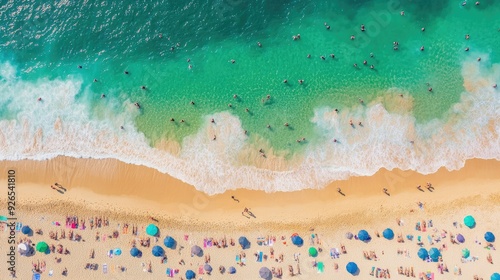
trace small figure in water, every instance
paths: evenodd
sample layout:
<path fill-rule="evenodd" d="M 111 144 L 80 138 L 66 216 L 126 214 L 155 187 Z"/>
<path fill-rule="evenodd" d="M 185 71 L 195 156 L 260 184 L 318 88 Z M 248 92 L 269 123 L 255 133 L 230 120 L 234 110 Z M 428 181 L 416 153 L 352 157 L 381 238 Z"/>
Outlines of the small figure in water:
<path fill-rule="evenodd" d="M 262 47 L 262 44 L 259 42 L 257 42 L 258 47 Z"/>
<path fill-rule="evenodd" d="M 236 61 L 234 59 L 231 59 L 230 61 L 233 65 Z"/>
<path fill-rule="evenodd" d="M 432 87 L 429 87 L 428 90 L 430 92 L 432 92 L 433 88 L 432 90 Z"/>
<path fill-rule="evenodd" d="M 146 86 L 142 85 L 144 86 L 141 86 L 141 89 L 146 90 Z"/>
<path fill-rule="evenodd" d="M 365 102 L 360 98 L 358 99 L 361 104 L 363 104 Z"/>
<path fill-rule="evenodd" d="M 333 54 L 330 54 L 330 56 L 333 60 L 335 58 L 335 54 L 331 53 Z"/>
<path fill-rule="evenodd" d="M 466 52 L 470 50 L 469 47 L 466 47 L 465 50 Z"/>
<path fill-rule="evenodd" d="M 400 13 L 401 16 L 404 16 L 405 14 L 404 10 L 403 12 L 402 10 Z"/>
<path fill-rule="evenodd" d="M 370 53 L 370 57 L 373 58 L 374 56 L 374 54 L 372 53 Z"/>
<path fill-rule="evenodd" d="M 128 71 L 124 71 L 124 74 L 128 75 L 130 73 Z"/>
<path fill-rule="evenodd" d="M 289 123 L 287 122 L 283 125 L 286 127 L 290 126 L 289 125 Z"/>
<path fill-rule="evenodd" d="M 481 57 L 478 57 L 477 60 L 479 63 L 481 61 Z"/>
<path fill-rule="evenodd" d="M 215 121 L 213 117 L 211 120 L 211 123 L 215 123 Z"/>
<path fill-rule="evenodd" d="M 353 65 L 356 69 L 358 67 L 357 63 L 354 63 Z"/>
<path fill-rule="evenodd" d="M 423 33 L 425 31 L 425 27 L 422 27 L 421 30 Z"/>
<path fill-rule="evenodd" d="M 266 126 L 269 130 L 271 128 L 270 124 L 269 124 Z"/>
<path fill-rule="evenodd" d="M 42 98 L 40 97 L 36 100 L 40 102 L 41 100 L 42 102 Z"/>
<path fill-rule="evenodd" d="M 93 82 L 97 82 L 99 80 L 95 79 L 94 78 Z"/>
<path fill-rule="evenodd" d="M 304 82 L 305 81 L 301 79 L 297 81 L 300 82 L 298 83 L 302 85 Z"/>
<path fill-rule="evenodd" d="M 77 68 L 82 69 L 82 66 L 80 65 L 77 66 L 79 67 Z"/>
<path fill-rule="evenodd" d="M 365 26 L 363 23 L 360 28 L 360 29 L 363 33 L 365 30 Z"/>
<path fill-rule="evenodd" d="M 175 122 L 175 119 L 174 118 L 170 118 L 170 122 Z"/>
<path fill-rule="evenodd" d="M 323 60 L 325 60 L 325 56 L 321 55 L 320 58 Z"/>
<path fill-rule="evenodd" d="M 370 69 L 374 69 L 374 65 L 370 65 Z"/>
<path fill-rule="evenodd" d="M 195 105 L 195 102 L 194 101 L 190 101 L 190 105 Z"/>
<path fill-rule="evenodd" d="M 352 34 L 350 37 L 351 40 L 354 40 L 355 38 L 354 34 L 353 36 Z"/>
<path fill-rule="evenodd" d="M 232 105 L 231 102 L 230 104 L 229 102 L 228 107 L 230 107 L 231 109 Z"/>
<path fill-rule="evenodd" d="M 476 2 L 475 3 L 476 6 L 480 5 L 480 2 L 478 1 Z"/>
<path fill-rule="evenodd" d="M 365 65 L 367 65 L 367 60 L 364 60 L 363 63 Z"/>
<path fill-rule="evenodd" d="M 236 95 L 235 93 L 233 96 L 234 99 L 237 99 L 238 97 L 237 93 Z"/>
<path fill-rule="evenodd" d="M 421 46 L 420 49 L 422 51 L 424 51 L 424 46 Z"/>
<path fill-rule="evenodd" d="M 284 78 L 283 83 L 287 83 L 288 82 L 286 78 L 285 80 Z"/>
<path fill-rule="evenodd" d="M 139 103 L 137 102 L 133 104 L 135 105 L 135 106 L 140 109 L 141 108 Z"/>
<path fill-rule="evenodd" d="M 180 122 L 183 123 L 186 121 L 183 119 L 182 118 Z"/>
<path fill-rule="evenodd" d="M 311 58 L 311 55 L 309 54 L 308 53 L 307 58 Z"/>
<path fill-rule="evenodd" d="M 191 61 L 189 57 L 187 60 L 188 63 Z"/>
<path fill-rule="evenodd" d="M 101 98 L 105 98 L 106 97 L 104 93 L 103 95 L 102 93 Z"/>
<path fill-rule="evenodd" d="M 470 39 L 470 35 L 468 34 L 466 34 L 465 37 L 466 40 Z"/>

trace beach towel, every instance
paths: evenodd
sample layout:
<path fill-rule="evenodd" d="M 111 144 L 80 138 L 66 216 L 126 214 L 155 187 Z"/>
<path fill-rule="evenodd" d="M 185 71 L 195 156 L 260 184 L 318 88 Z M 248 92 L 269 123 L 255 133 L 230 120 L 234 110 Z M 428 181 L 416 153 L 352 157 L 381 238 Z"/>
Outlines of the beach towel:
<path fill-rule="evenodd" d="M 331 248 L 330 251 L 330 255 L 332 259 L 335 258 L 335 252 L 333 248 Z"/>
<path fill-rule="evenodd" d="M 203 265 L 200 265 L 198 270 L 198 274 L 204 274 L 204 269 Z"/>
<path fill-rule="evenodd" d="M 376 267 L 372 267 L 372 269 L 370 273 L 371 276 L 374 276 L 375 268 Z"/>
<path fill-rule="evenodd" d="M 207 248 L 207 239 L 204 239 L 203 246 L 205 248 Z"/>
<path fill-rule="evenodd" d="M 274 243 L 273 239 L 269 239 L 268 246 L 273 246 L 274 244 Z"/>
<path fill-rule="evenodd" d="M 235 259 L 238 264 L 240 263 L 240 256 L 238 255 L 237 254 Z"/>
<path fill-rule="evenodd" d="M 171 270 L 172 269 L 168 268 L 166 270 L 166 275 L 170 277 Z"/>
<path fill-rule="evenodd" d="M 109 250 L 109 252 L 107 254 L 108 257 L 112 258 L 113 256 L 113 250 Z"/>
<path fill-rule="evenodd" d="M 262 262 L 263 258 L 263 252 L 259 252 L 257 260 L 257 262 Z"/>
<path fill-rule="evenodd" d="M 323 273 L 324 271 L 324 266 L 323 262 L 319 262 L 318 261 L 317 266 L 318 273 Z"/>
<path fill-rule="evenodd" d="M 23 224 L 19 222 L 16 222 L 16 229 L 15 227 L 16 232 L 19 232 L 21 229 Z"/>
<path fill-rule="evenodd" d="M 434 280 L 434 273 L 433 273 L 429 271 L 426 273 L 426 275 L 427 279 L 430 280 Z"/>
<path fill-rule="evenodd" d="M 339 248 L 334 248 L 334 253 L 337 259 L 338 257 L 339 259 L 340 254 L 339 250 L 337 249 Z"/>
<path fill-rule="evenodd" d="M 103 266 L 103 274 L 107 274 L 108 272 L 108 268 L 106 263 L 104 263 Z"/>

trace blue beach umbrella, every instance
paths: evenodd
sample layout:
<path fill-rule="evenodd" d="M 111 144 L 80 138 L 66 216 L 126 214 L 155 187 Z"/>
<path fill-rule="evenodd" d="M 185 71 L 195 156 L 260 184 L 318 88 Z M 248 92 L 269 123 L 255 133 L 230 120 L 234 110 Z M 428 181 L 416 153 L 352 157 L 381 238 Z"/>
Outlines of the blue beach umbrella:
<path fill-rule="evenodd" d="M 166 247 L 171 249 L 174 248 L 176 242 L 172 237 L 168 236 L 164 239 L 164 244 Z"/>
<path fill-rule="evenodd" d="M 207 262 L 204 266 L 204 270 L 209 273 L 212 271 L 212 268 Z"/>
<path fill-rule="evenodd" d="M 24 226 L 21 228 L 21 232 L 26 235 L 30 234 L 31 230 L 32 229 L 28 226 Z"/>
<path fill-rule="evenodd" d="M 429 255 L 428 251 L 424 248 L 420 248 L 417 254 L 419 258 L 423 260 L 427 259 Z"/>
<path fill-rule="evenodd" d="M 389 239 L 387 240 L 392 240 L 394 237 L 394 233 L 392 229 L 388 228 L 384 230 L 383 233 L 384 238 Z"/>
<path fill-rule="evenodd" d="M 440 251 L 436 248 L 431 248 L 429 251 L 429 255 L 432 260 L 432 261 L 436 262 L 440 259 L 439 258 L 441 255 Z"/>
<path fill-rule="evenodd" d="M 476 223 L 474 218 L 471 216 L 469 215 L 464 218 L 464 223 L 467 227 L 472 228 L 474 227 Z"/>
<path fill-rule="evenodd" d="M 456 238 L 459 243 L 464 243 L 465 241 L 465 239 L 463 235 L 462 234 L 458 234 Z"/>
<path fill-rule="evenodd" d="M 485 240 L 488 242 L 493 242 L 495 241 L 495 237 L 493 233 L 491 232 L 486 232 L 484 236 Z"/>
<path fill-rule="evenodd" d="M 250 247 L 250 243 L 246 237 L 245 236 L 241 236 L 238 241 L 239 241 L 240 246 L 241 244 L 242 249 L 246 249 Z"/>
<path fill-rule="evenodd" d="M 130 253 L 132 257 L 138 257 L 141 253 L 139 249 L 135 247 L 133 247 L 132 249 L 131 247 Z"/>
<path fill-rule="evenodd" d="M 260 268 L 259 272 L 259 276 L 263 279 L 270 279 L 272 278 L 272 274 L 271 270 L 268 269 L 270 268 L 265 267 L 261 267 L 263 268 Z"/>
<path fill-rule="evenodd" d="M 347 273 L 348 271 L 349 273 L 354 275 L 358 270 L 359 269 L 356 263 L 352 262 L 349 262 L 346 266 Z"/>
<path fill-rule="evenodd" d="M 152 248 L 152 252 L 153 256 L 159 257 L 164 255 L 164 249 L 159 246 L 155 246 Z"/>
<path fill-rule="evenodd" d="M 229 267 L 228 272 L 230 273 L 228 274 L 232 274 L 236 273 L 236 271 L 235 267 L 231 267 L 233 266 Z"/>
<path fill-rule="evenodd" d="M 196 275 L 194 271 L 191 270 L 187 270 L 185 274 L 187 280 L 188 279 L 195 279 Z"/>
<path fill-rule="evenodd" d="M 122 254 L 122 250 L 118 248 L 117 248 L 115 249 L 114 249 L 113 253 L 114 255 L 118 255 L 118 256 Z"/>
<path fill-rule="evenodd" d="M 295 235 L 293 236 L 292 237 L 292 243 L 297 246 L 299 247 L 303 245 L 303 240 L 300 236 L 296 235 Z"/>
<path fill-rule="evenodd" d="M 369 241 L 371 238 L 367 231 L 365 230 L 360 230 L 358 233 L 358 238 L 362 241 Z"/>
<path fill-rule="evenodd" d="M 193 256 L 197 256 L 201 257 L 203 253 L 203 251 L 200 246 L 195 245 L 193 247 L 192 245 L 191 251 L 191 255 Z"/>
<path fill-rule="evenodd" d="M 498 273 L 493 273 L 491 276 L 490 280 L 500 280 L 500 274 Z"/>
<path fill-rule="evenodd" d="M 148 235 L 155 236 L 158 234 L 158 228 L 157 226 L 153 224 L 149 224 L 146 229 L 146 232 Z"/>

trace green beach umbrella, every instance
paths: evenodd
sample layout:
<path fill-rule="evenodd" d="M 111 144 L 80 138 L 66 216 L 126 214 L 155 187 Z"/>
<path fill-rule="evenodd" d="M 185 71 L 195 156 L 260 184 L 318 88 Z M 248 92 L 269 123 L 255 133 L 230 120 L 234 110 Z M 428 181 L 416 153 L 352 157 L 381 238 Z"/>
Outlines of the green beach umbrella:
<path fill-rule="evenodd" d="M 318 254 L 318 252 L 316 248 L 312 247 L 310 247 L 309 250 L 309 255 L 312 257 L 316 257 Z"/>
<path fill-rule="evenodd" d="M 146 233 L 149 235 L 154 236 L 156 236 L 158 232 L 158 228 L 157 226 L 153 224 L 149 224 L 146 229 Z"/>
<path fill-rule="evenodd" d="M 471 228 L 475 226 L 476 223 L 474 218 L 471 216 L 469 215 L 464 218 L 464 223 L 467 227 Z"/>
<path fill-rule="evenodd" d="M 46 252 L 48 248 L 48 244 L 47 243 L 42 241 L 43 242 L 38 242 L 36 246 L 36 250 L 39 252 L 45 253 Z"/>
<path fill-rule="evenodd" d="M 468 258 L 470 256 L 470 252 L 469 249 L 466 248 L 462 250 L 462 255 L 464 258 Z"/>

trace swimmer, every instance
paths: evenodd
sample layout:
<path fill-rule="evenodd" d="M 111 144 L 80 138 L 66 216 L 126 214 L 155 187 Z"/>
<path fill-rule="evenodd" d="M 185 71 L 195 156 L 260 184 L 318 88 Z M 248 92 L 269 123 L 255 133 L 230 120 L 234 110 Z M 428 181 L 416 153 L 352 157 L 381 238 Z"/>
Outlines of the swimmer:
<path fill-rule="evenodd" d="M 335 58 L 335 54 L 331 53 L 333 54 L 330 54 L 330 56 L 333 60 Z"/>
<path fill-rule="evenodd" d="M 286 79 L 284 79 L 283 82 L 283 83 L 287 84 L 285 83 L 288 83 L 288 80 Z"/>
<path fill-rule="evenodd" d="M 175 49 L 176 48 L 172 46 L 170 49 L 170 51 L 174 51 Z"/>
<path fill-rule="evenodd" d="M 266 96 L 267 100 L 270 100 L 271 96 L 269 95 Z"/>
<path fill-rule="evenodd" d="M 309 54 L 308 53 L 307 58 L 311 58 L 311 55 Z"/>
<path fill-rule="evenodd" d="M 194 101 L 190 101 L 190 105 L 195 105 L 195 102 Z"/>
<path fill-rule="evenodd" d="M 296 39 L 298 39 L 302 38 L 301 37 L 300 33 L 299 35 L 298 33 L 296 37 L 298 38 Z"/>
<path fill-rule="evenodd" d="M 425 30 L 424 26 L 423 28 L 422 26 L 421 31 L 424 32 Z"/>
<path fill-rule="evenodd" d="M 236 61 L 234 59 L 231 59 L 230 61 L 233 65 Z"/>
<path fill-rule="evenodd" d="M 230 104 L 229 102 L 228 107 L 230 107 L 231 109 L 232 105 L 231 102 Z"/>
<path fill-rule="evenodd" d="M 283 125 L 286 127 L 290 126 L 289 125 L 289 123 L 287 122 Z"/>
<path fill-rule="evenodd" d="M 268 124 L 266 127 L 269 129 L 272 127 Z"/>
<path fill-rule="evenodd" d="M 95 79 L 94 78 L 93 82 L 97 82 L 99 80 Z"/>
<path fill-rule="evenodd" d="M 295 35 L 293 36 L 292 37 L 293 40 L 297 40 L 297 38 Z"/>
<path fill-rule="evenodd" d="M 215 141 L 216 139 L 216 135 L 214 135 L 212 139 L 213 140 Z"/>
<path fill-rule="evenodd" d="M 422 51 L 424 51 L 424 46 L 421 46 L 420 49 Z"/>
<path fill-rule="evenodd" d="M 36 100 L 38 101 L 42 101 L 42 98 L 40 97 Z"/>
<path fill-rule="evenodd" d="M 350 121 L 349 119 L 349 123 L 351 126 L 355 126 L 353 124 L 352 118 Z"/>
<path fill-rule="evenodd" d="M 468 46 L 467 48 L 466 46 L 465 51 L 469 51 L 470 50 Z"/>
<path fill-rule="evenodd" d="M 244 130 L 244 134 L 247 135 L 248 131 L 246 130 Z"/>
<path fill-rule="evenodd" d="M 248 112 L 249 112 L 249 108 L 245 108 L 245 111 Z"/>
<path fill-rule="evenodd" d="M 237 99 L 238 97 L 237 93 L 236 95 L 235 93 L 233 96 L 234 99 Z"/>
<path fill-rule="evenodd" d="M 401 16 L 404 16 L 405 14 L 404 10 L 403 12 L 402 10 L 400 13 Z"/>
<path fill-rule="evenodd" d="M 360 30 L 364 32 L 365 30 L 365 26 L 363 23 L 360 28 Z"/>
<path fill-rule="evenodd" d="M 353 36 L 352 34 L 350 37 L 350 40 L 354 40 L 355 38 L 354 34 Z"/>
<path fill-rule="evenodd" d="M 479 58 L 478 56 L 477 61 L 480 62 L 481 60 L 480 56 Z"/>
<path fill-rule="evenodd" d="M 495 84 L 494 83 L 493 88 L 497 88 L 497 84 Z"/>
<path fill-rule="evenodd" d="M 183 119 L 182 118 L 180 122 L 183 123 L 186 121 Z"/>
<path fill-rule="evenodd" d="M 143 85 L 142 87 L 141 85 L 141 89 L 145 90 L 146 88 L 147 87 Z"/>
<path fill-rule="evenodd" d="M 103 95 L 102 93 L 101 98 L 105 98 L 106 97 L 104 93 Z"/>
<path fill-rule="evenodd" d="M 77 68 L 82 69 L 82 66 L 80 65 L 77 66 L 79 67 Z"/>
<path fill-rule="evenodd" d="M 428 90 L 430 92 L 432 92 L 433 88 L 432 90 L 432 87 L 429 87 Z"/>
<path fill-rule="evenodd" d="M 363 62 L 364 65 L 367 65 L 367 61 L 365 59 Z"/>
<path fill-rule="evenodd" d="M 262 47 L 262 44 L 259 42 L 257 42 L 258 47 Z"/>
<path fill-rule="evenodd" d="M 119 127 L 123 130 L 125 128 L 122 126 Z"/>
<path fill-rule="evenodd" d="M 480 2 L 478 1 L 476 2 L 475 3 L 476 6 L 480 5 Z"/>
<path fill-rule="evenodd" d="M 135 106 L 140 109 L 141 108 L 139 103 L 137 102 L 133 104 L 135 105 Z"/>
<path fill-rule="evenodd" d="M 362 126 L 362 122 L 361 121 L 357 124 L 360 126 Z"/>
<path fill-rule="evenodd" d="M 334 138 L 333 141 L 334 142 L 336 143 L 337 141 L 338 140 Z"/>
<path fill-rule="evenodd" d="M 328 25 L 325 26 L 327 30 L 330 30 L 330 26 Z"/>
<path fill-rule="evenodd" d="M 363 104 L 365 102 L 360 98 L 358 99 L 361 104 Z"/>
<path fill-rule="evenodd" d="M 302 80 L 298 80 L 299 84 L 301 84 L 301 86 L 304 82 L 304 80 L 300 79 Z"/>
<path fill-rule="evenodd" d="M 188 66 L 188 69 L 192 69 L 192 65 L 190 63 Z"/>
<path fill-rule="evenodd" d="M 174 122 L 176 120 L 174 118 L 170 118 L 170 122 Z"/>
<path fill-rule="evenodd" d="M 374 56 L 374 54 L 372 53 L 370 53 L 370 57 L 373 58 Z"/>
<path fill-rule="evenodd" d="M 463 1 L 461 5 L 464 6 L 468 3 L 465 1 L 464 2 Z"/>
<path fill-rule="evenodd" d="M 370 65 L 370 69 L 374 69 L 374 65 Z"/>
<path fill-rule="evenodd" d="M 325 56 L 324 57 L 323 55 L 319 57 L 323 60 L 325 60 Z"/>
<path fill-rule="evenodd" d="M 356 69 L 358 67 L 357 63 L 354 63 L 353 65 Z"/>
<path fill-rule="evenodd" d="M 189 57 L 187 60 L 188 63 L 191 61 Z"/>
<path fill-rule="evenodd" d="M 394 46 L 393 48 L 394 50 L 398 50 L 398 46 Z"/>
<path fill-rule="evenodd" d="M 340 111 L 336 108 L 333 110 L 338 113 Z"/>
<path fill-rule="evenodd" d="M 465 38 L 467 41 L 470 37 L 470 35 L 468 34 L 467 35 L 466 33 Z"/>
<path fill-rule="evenodd" d="M 124 71 L 124 74 L 128 75 L 130 73 L 128 71 Z"/>
<path fill-rule="evenodd" d="M 215 121 L 213 117 L 211 120 L 211 123 L 215 123 Z"/>

